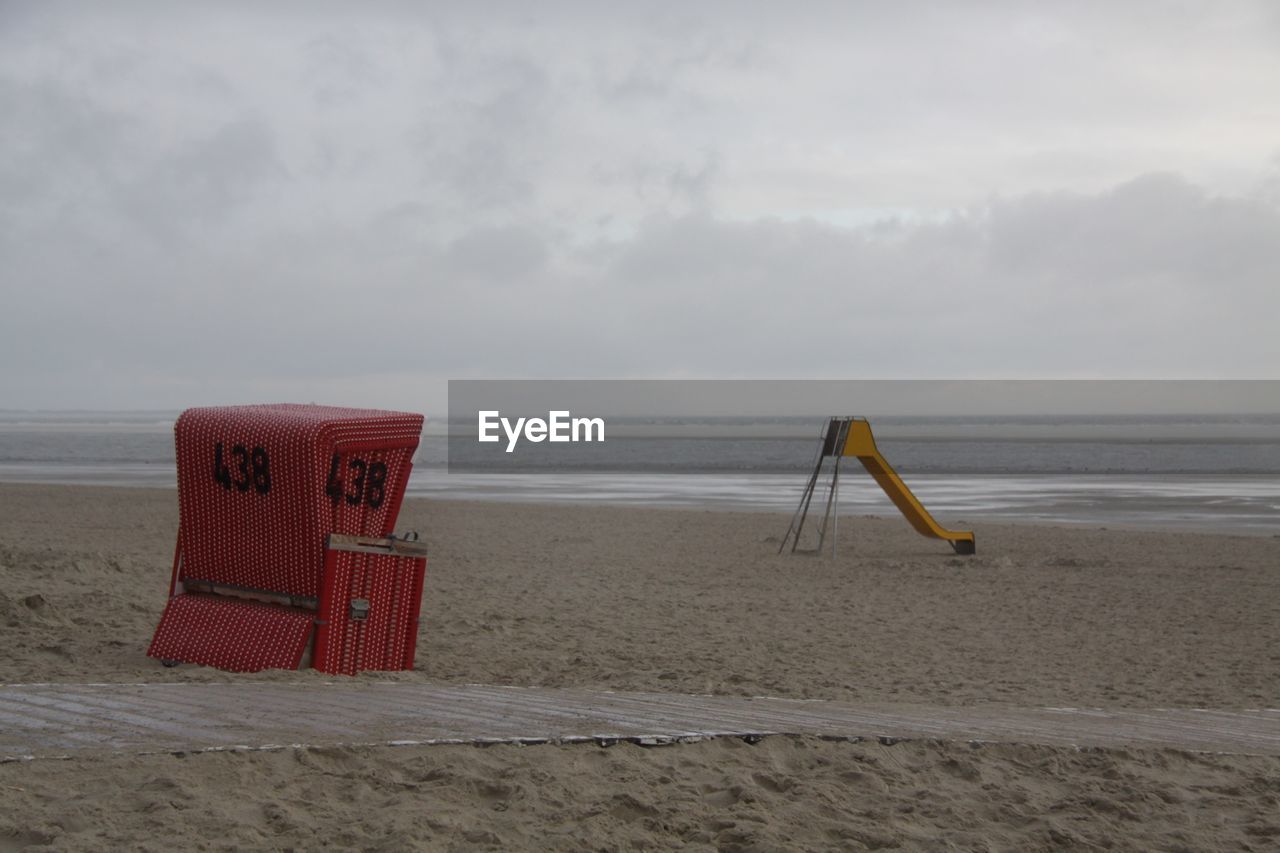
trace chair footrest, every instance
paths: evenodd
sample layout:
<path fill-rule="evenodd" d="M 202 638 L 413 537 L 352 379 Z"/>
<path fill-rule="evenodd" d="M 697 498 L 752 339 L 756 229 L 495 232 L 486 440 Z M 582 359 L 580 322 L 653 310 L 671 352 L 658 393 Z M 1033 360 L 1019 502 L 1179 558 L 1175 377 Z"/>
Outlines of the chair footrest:
<path fill-rule="evenodd" d="M 298 669 L 314 629 L 314 614 L 303 610 L 224 596 L 184 592 L 169 600 L 148 652 L 150 657 L 206 665 L 237 672 L 255 672 L 265 669 Z"/>

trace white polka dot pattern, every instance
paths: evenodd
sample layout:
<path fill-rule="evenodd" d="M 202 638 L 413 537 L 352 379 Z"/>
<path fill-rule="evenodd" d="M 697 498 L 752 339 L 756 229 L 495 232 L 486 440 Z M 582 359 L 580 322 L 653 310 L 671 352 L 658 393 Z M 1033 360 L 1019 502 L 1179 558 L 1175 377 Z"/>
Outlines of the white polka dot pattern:
<path fill-rule="evenodd" d="M 405 670 L 413 668 L 426 559 L 328 550 L 326 562 L 327 592 L 320 602 L 320 625 L 317 631 L 313 667 L 327 673 L 350 675 L 362 670 Z M 358 621 L 350 618 L 350 603 L 355 598 L 370 602 L 367 619 Z"/>
<path fill-rule="evenodd" d="M 236 672 L 254 672 L 271 668 L 297 669 L 312 633 L 313 615 L 309 612 L 235 598 L 191 593 L 178 596 L 169 602 L 148 652 L 151 657 L 201 664 Z"/>
<path fill-rule="evenodd" d="M 387 535 L 393 530 L 424 418 L 414 414 L 300 405 L 265 405 L 191 409 L 181 415 L 176 426 L 180 521 L 184 577 L 311 597 L 319 596 L 326 534 Z M 263 449 L 269 464 L 270 490 L 262 494 L 255 487 L 239 488 L 250 477 L 234 477 L 231 489 L 215 477 L 216 449 L 223 447 L 223 464 L 234 469 L 234 448 Z M 354 460 L 362 461 L 365 472 L 375 464 L 386 466 L 382 497 L 375 507 L 361 494 L 353 499 L 355 482 L 350 476 Z M 328 493 L 335 453 L 338 459 L 334 484 L 342 487 L 340 496 Z"/>
<path fill-rule="evenodd" d="M 180 567 L 178 577 L 317 599 L 345 618 L 351 597 L 370 600 L 370 620 L 349 631 L 321 623 L 321 633 L 343 635 L 324 671 L 353 673 L 360 669 L 411 668 L 414 648 L 403 641 L 410 628 L 400 621 L 411 620 L 411 640 L 416 638 L 424 561 L 346 553 L 327 570 L 325 542 L 328 533 L 383 536 L 393 531 L 423 425 L 421 414 L 289 404 L 188 409 L 174 425 L 178 468 Z M 222 607 L 222 597 L 179 595 L 171 599 L 152 644 L 152 656 L 220 666 L 215 660 L 234 662 L 237 672 L 243 660 L 293 661 L 266 665 L 298 667 L 292 651 L 297 611 L 266 605 L 250 619 L 239 609 Z M 368 568 L 381 559 L 420 564 L 415 569 Z M 289 654 L 255 647 L 260 644 L 285 643 Z M 274 633 L 262 627 L 273 618 L 281 623 Z"/>

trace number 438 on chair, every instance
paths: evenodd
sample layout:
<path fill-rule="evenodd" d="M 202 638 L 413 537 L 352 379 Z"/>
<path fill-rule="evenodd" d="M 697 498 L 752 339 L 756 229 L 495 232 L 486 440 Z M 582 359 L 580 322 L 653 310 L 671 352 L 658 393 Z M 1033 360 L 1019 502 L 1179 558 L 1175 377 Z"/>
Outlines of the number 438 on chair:
<path fill-rule="evenodd" d="M 263 447 L 257 446 L 250 449 L 241 444 L 232 445 L 228 454 L 222 442 L 215 443 L 213 474 L 214 480 L 227 491 L 247 492 L 252 488 L 257 494 L 266 495 L 271 489 L 270 455 Z"/>
<path fill-rule="evenodd" d="M 326 493 L 335 505 L 344 500 L 348 504 L 354 506 L 364 503 L 375 510 L 381 506 L 385 497 L 386 481 L 388 471 L 386 463 L 381 461 L 370 461 L 357 457 L 346 458 L 346 481 L 342 476 L 343 459 L 337 452 L 332 456 L 326 489 Z"/>

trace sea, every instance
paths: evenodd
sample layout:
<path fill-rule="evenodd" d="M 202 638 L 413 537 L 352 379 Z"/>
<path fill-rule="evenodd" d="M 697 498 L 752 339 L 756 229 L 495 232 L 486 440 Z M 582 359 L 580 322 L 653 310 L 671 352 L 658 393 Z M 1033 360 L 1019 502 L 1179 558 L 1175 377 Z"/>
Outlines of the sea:
<path fill-rule="evenodd" d="M 1280 415 L 1242 413 L 1237 415 L 873 417 L 878 448 L 939 522 L 955 526 L 990 520 L 1239 533 L 1280 536 Z M 460 426 L 429 417 L 408 489 L 408 495 L 468 500 L 601 504 L 793 512 L 815 467 L 826 416 L 807 417 L 631 418 L 608 422 L 604 443 L 576 448 L 554 464 L 513 465 L 497 472 L 449 469 L 450 430 L 458 442 Z M 177 412 L 54 412 L 0 411 L 0 482 L 177 488 L 172 431 Z M 838 499 L 841 515 L 894 516 L 897 510 L 853 459 L 842 461 Z M 823 463 L 820 490 L 828 487 L 833 462 Z"/>

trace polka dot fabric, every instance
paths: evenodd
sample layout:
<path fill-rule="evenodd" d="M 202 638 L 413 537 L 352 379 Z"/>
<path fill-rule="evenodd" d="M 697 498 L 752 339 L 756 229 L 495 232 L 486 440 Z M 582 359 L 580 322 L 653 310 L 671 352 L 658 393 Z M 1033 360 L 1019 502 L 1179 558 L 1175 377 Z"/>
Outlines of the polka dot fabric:
<path fill-rule="evenodd" d="M 325 538 L 331 533 L 384 537 L 393 531 L 423 425 L 422 415 L 401 412 L 290 404 L 189 408 L 175 424 L 178 480 L 180 561 L 175 564 L 175 588 L 180 591 L 186 579 L 335 602 L 349 593 L 349 583 L 340 578 L 337 587 L 326 570 Z M 151 648 L 170 650 L 153 656 L 202 663 L 227 659 L 225 649 L 251 642 L 293 642 L 293 633 L 262 633 L 236 610 L 228 609 L 225 622 L 217 621 L 218 605 L 203 604 L 199 611 L 179 602 L 193 597 L 179 593 L 166 610 Z M 291 624 L 298 611 L 277 606 L 274 617 Z M 384 584 L 368 580 L 363 569 L 357 579 L 362 588 L 371 583 L 370 595 Z M 189 636 L 178 644 L 172 636 L 184 630 Z M 257 632 L 250 638 L 239 635 L 251 627 Z M 385 663 L 382 652 L 367 657 Z"/>
<path fill-rule="evenodd" d="M 269 604 L 202 594 L 183 594 L 170 601 L 148 651 L 150 657 L 207 665 L 235 672 L 254 672 L 272 668 L 297 669 L 312 633 L 314 619 L 311 613 Z"/>
<path fill-rule="evenodd" d="M 425 566 L 425 559 L 358 552 L 329 551 L 326 563 L 327 589 L 331 591 L 320 601 L 320 620 L 313 662 L 315 668 L 327 673 L 352 675 L 361 670 L 407 670 L 413 667 Z M 363 620 L 350 619 L 350 602 L 353 598 L 369 601 L 368 617 Z"/>
<path fill-rule="evenodd" d="M 393 530 L 424 420 L 416 414 L 288 404 L 190 409 L 181 415 L 175 428 L 178 465 L 180 527 L 184 577 L 309 597 L 319 597 L 326 534 L 387 535 Z M 384 471 L 375 490 L 369 471 Z"/>

